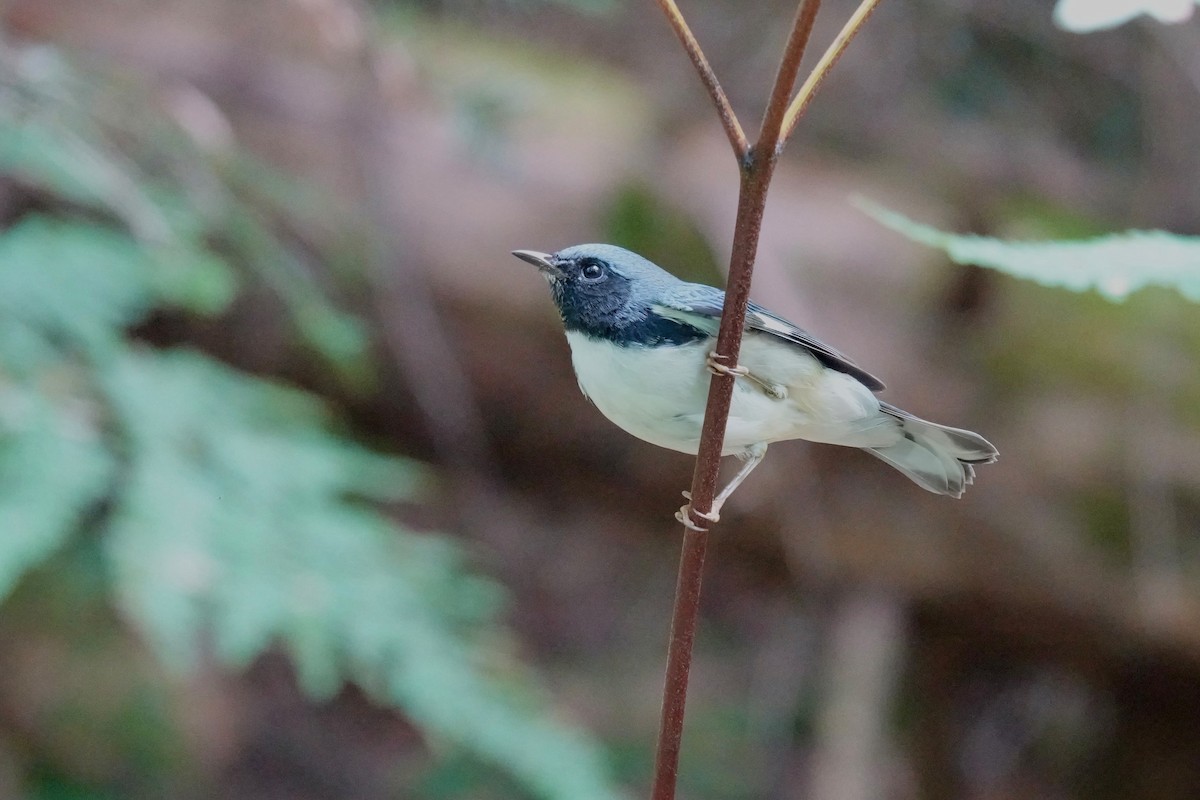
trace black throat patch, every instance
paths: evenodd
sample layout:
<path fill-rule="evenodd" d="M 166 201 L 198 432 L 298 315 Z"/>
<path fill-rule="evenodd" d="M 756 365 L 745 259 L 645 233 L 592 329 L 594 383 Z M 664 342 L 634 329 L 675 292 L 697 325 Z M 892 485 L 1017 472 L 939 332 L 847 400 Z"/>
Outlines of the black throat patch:
<path fill-rule="evenodd" d="M 566 331 L 582 333 L 590 338 L 601 339 L 623 347 L 648 347 L 682 345 L 700 341 L 709 337 L 708 332 L 674 319 L 662 316 L 649 309 L 641 310 L 631 308 L 622 292 L 614 292 L 603 298 L 590 297 L 557 284 L 552 284 L 552 290 Z"/>

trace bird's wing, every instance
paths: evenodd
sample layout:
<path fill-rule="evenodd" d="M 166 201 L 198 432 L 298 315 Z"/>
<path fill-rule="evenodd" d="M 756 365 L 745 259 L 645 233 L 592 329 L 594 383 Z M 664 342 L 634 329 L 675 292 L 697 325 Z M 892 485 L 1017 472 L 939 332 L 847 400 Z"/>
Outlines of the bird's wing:
<path fill-rule="evenodd" d="M 746 314 L 746 328 L 771 335 L 804 349 L 825 366 L 853 377 L 873 391 L 880 391 L 886 387 L 881 380 L 859 367 L 843 354 L 823 343 L 799 327 L 751 302 Z M 655 308 L 657 313 L 700 329 L 716 333 L 723 310 L 725 292 L 712 287 L 692 284 L 675 289 L 660 299 Z"/>

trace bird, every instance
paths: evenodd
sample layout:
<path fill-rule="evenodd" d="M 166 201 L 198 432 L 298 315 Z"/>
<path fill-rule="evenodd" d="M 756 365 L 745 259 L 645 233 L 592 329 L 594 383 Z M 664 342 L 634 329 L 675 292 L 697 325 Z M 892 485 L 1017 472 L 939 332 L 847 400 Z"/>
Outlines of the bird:
<path fill-rule="evenodd" d="M 959 498 L 974 479 L 974 465 L 995 462 L 999 451 L 979 433 L 929 422 L 876 397 L 885 383 L 801 328 L 754 302 L 748 305 L 738 365 L 730 365 L 714 350 L 726 294 L 713 286 L 683 281 L 638 254 L 612 244 L 579 244 L 553 253 L 517 249 L 511 254 L 539 269 L 549 286 L 563 324 L 576 377 L 583 394 L 612 422 L 628 433 L 654 445 L 693 455 L 698 452 L 711 374 L 733 376 L 735 383 L 721 456 L 737 456 L 744 464 L 715 498 L 709 512 L 694 512 L 710 522 L 718 522 L 723 504 L 765 457 L 769 443 L 798 439 L 860 448 L 900 471 L 919 486 L 936 494 Z M 702 531 L 691 518 L 690 495 L 685 490 L 686 503 L 675 516 L 687 526 Z"/>

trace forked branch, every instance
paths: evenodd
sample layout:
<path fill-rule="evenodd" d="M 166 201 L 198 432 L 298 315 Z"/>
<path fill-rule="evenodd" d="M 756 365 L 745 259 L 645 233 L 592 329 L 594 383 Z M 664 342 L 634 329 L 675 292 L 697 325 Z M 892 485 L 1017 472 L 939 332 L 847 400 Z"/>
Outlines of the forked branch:
<path fill-rule="evenodd" d="M 755 149 L 762 153 L 770 153 L 774 158 L 786 139 L 783 124 L 788 103 L 820 4 L 820 0 L 801 0 L 792 27 L 764 115 Z"/>
<path fill-rule="evenodd" d="M 725 364 L 737 364 L 767 192 L 779 153 L 823 79 L 880 0 L 865 0 L 818 64 L 794 100 L 788 103 L 821 0 L 800 0 L 756 143 L 750 145 L 717 79 L 674 1 L 657 0 L 708 90 L 739 163 L 741 179 L 726 298 L 715 351 Z M 688 515 L 694 513 L 703 520 L 712 508 L 735 379 L 730 374 L 711 378 L 700 444 L 690 492 L 690 504 L 680 510 L 685 527 L 668 653 L 660 731 L 656 753 L 652 800 L 674 800 L 675 789 L 693 642 L 695 634 L 708 531 Z"/>

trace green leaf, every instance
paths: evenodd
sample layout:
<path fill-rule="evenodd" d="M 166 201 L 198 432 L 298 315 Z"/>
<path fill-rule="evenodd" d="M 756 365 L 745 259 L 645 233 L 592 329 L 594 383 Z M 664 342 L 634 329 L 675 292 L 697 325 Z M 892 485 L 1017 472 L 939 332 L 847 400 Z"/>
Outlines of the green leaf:
<path fill-rule="evenodd" d="M 109 345 L 120 329 L 139 320 L 154 301 L 144 279 L 147 263 L 136 242 L 126 235 L 101 225 L 53 220 L 45 217 L 27 216 L 0 237 L 0 316 L 21 320 L 33 328 L 80 344 Z"/>
<path fill-rule="evenodd" d="M 0 361 L 0 600 L 5 598 L 22 575 L 55 553 L 77 527 L 83 514 L 103 497 L 115 465 L 100 440 L 94 404 L 69 389 L 71 371 L 64 364 L 41 375 L 46 386 L 57 388 L 57 392 L 6 382 Z"/>
<path fill-rule="evenodd" d="M 1076 241 L 1014 242 L 979 236 L 949 234 L 915 222 L 900 214 L 872 202 L 859 199 L 857 205 L 881 223 L 913 240 L 944 251 L 954 262 L 991 268 L 1044 285 L 1065 288 L 1078 292 L 1094 290 L 1111 301 L 1122 301 L 1133 292 L 1148 286 L 1173 287 L 1189 300 L 1200 302 L 1200 238 L 1155 231 L 1133 231 Z"/>
<path fill-rule="evenodd" d="M 24 182 L 42 187 L 81 203 L 100 203 L 109 192 L 109 174 L 91 151 L 80 141 L 68 138 L 56 127 L 43 120 L 34 119 L 18 124 L 0 124 L 0 171 L 15 176 Z"/>
<path fill-rule="evenodd" d="M 367 350 L 368 336 L 365 325 L 360 318 L 337 310 L 324 299 L 317 300 L 308 298 L 297 301 L 290 293 L 282 293 L 292 301 L 291 313 L 300 333 L 314 349 L 336 366 L 343 366 L 349 361 L 362 358 Z"/>
<path fill-rule="evenodd" d="M 446 538 L 411 533 L 392 523 L 366 501 L 416 499 L 427 482 L 425 472 L 408 461 L 371 454 L 330 435 L 322 407 L 305 394 L 242 376 L 194 353 L 129 354 L 105 382 L 128 438 L 129 466 L 105 542 L 122 607 L 168 664 L 183 669 L 195 663 L 203 640 L 228 664 L 243 666 L 277 643 L 290 655 L 302 686 L 317 698 L 329 697 L 351 679 L 381 702 L 399 706 L 428 733 L 473 752 L 504 769 L 540 797 L 567 800 L 616 798 L 597 747 L 580 732 L 550 719 L 531 675 L 501 656 L 495 612 L 503 598 L 498 586 L 469 574 L 462 552 Z"/>
<path fill-rule="evenodd" d="M 196 310 L 216 310 L 231 299 L 234 287 L 228 269 L 220 260 L 194 249 L 148 251 L 130 236 L 107 226 L 29 215 L 0 236 L 0 318 L 23 321 L 29 328 L 90 348 L 111 346 L 124 328 L 138 322 L 158 303 L 187 305 Z"/>
<path fill-rule="evenodd" d="M 227 309 L 236 296 L 239 287 L 233 270 L 226 262 L 199 243 L 180 240 L 174 243 L 151 249 L 148 254 L 152 261 L 152 268 L 147 276 L 149 285 L 162 304 L 181 308 L 206 316 L 215 315 Z"/>

